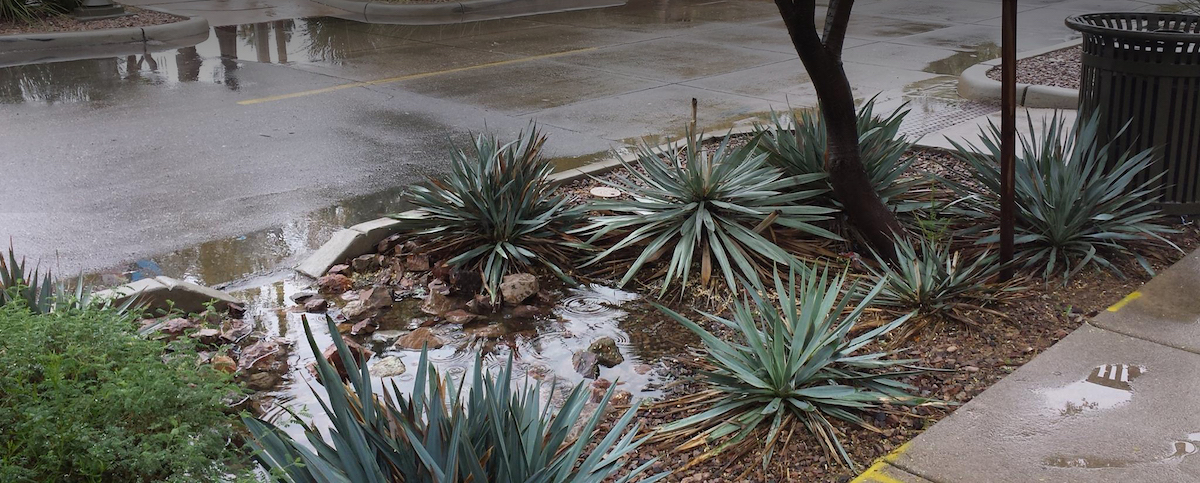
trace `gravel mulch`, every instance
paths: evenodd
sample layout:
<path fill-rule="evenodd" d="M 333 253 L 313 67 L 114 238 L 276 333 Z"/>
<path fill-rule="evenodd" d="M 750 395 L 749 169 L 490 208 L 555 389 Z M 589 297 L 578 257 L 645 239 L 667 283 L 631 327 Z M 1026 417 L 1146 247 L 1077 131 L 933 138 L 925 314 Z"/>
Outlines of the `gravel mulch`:
<path fill-rule="evenodd" d="M 81 21 L 69 15 L 62 15 L 44 18 L 38 21 L 28 24 L 11 20 L 0 20 L 0 35 L 34 34 L 39 33 L 88 31 L 117 28 L 134 27 L 142 27 L 172 23 L 185 20 L 187 18 L 161 12 L 125 6 L 126 12 L 130 14 L 122 17 L 108 19 Z"/>
<path fill-rule="evenodd" d="M 1017 61 L 1017 82 L 1034 85 L 1042 85 L 1074 89 L 1079 89 L 1081 76 L 1081 46 L 1076 46 Z M 1001 69 L 998 65 L 987 72 L 988 77 L 997 81 L 1001 80 Z"/>

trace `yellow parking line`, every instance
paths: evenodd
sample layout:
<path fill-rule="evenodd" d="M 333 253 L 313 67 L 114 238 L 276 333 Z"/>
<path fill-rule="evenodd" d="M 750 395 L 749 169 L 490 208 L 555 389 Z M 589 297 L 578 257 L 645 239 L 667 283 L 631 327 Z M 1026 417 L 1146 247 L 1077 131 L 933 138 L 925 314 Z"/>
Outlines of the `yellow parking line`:
<path fill-rule="evenodd" d="M 1142 293 L 1139 291 L 1134 291 L 1128 295 L 1118 302 L 1107 308 L 1107 312 L 1116 312 L 1131 302 L 1141 297 Z"/>
<path fill-rule="evenodd" d="M 910 447 L 911 440 L 898 447 L 888 454 L 878 459 L 869 468 L 852 480 L 852 483 L 906 483 L 898 479 L 882 473 L 892 463 L 898 460 L 901 455 Z"/>
<path fill-rule="evenodd" d="M 250 105 L 321 94 L 345 89 L 385 84 L 473 70 L 564 56 L 595 50 L 598 47 L 589 47 L 580 49 L 493 62 L 443 70 L 358 82 L 343 84 L 324 88 L 266 97 L 240 101 L 236 104 L 243 105 Z"/>

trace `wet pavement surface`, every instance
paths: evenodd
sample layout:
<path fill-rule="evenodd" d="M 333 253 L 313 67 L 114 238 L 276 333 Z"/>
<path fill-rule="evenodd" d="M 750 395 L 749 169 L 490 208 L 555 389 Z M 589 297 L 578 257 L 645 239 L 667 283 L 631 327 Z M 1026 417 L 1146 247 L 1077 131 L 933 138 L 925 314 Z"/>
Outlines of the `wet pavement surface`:
<path fill-rule="evenodd" d="M 329 16 L 339 13 L 313 2 L 234 1 L 137 1 L 132 3 L 208 17 L 214 26 L 208 39 L 196 46 L 125 56 L 0 68 L 0 163 L 7 185 L 0 193 L 0 235 L 11 237 L 19 252 L 63 272 L 127 272 L 132 265 L 199 282 L 221 284 L 283 266 L 320 244 L 333 229 L 403 208 L 394 200 L 400 189 L 444 168 L 448 146 L 480 130 L 511 136 L 535 119 L 551 138 L 547 150 L 565 166 L 576 165 L 647 136 L 657 140 L 678 135 L 690 115 L 690 99 L 699 99 L 699 125 L 720 130 L 779 108 L 812 106 L 816 99 L 772 2 L 763 0 L 631 0 L 625 6 L 446 26 L 371 25 Z M 969 110 L 976 117 L 991 107 L 964 104 L 953 94 L 955 73 L 997 54 L 999 5 L 984 1 L 941 2 L 876 0 L 857 3 L 845 54 L 846 69 L 859 96 L 915 101 L 910 133 L 937 131 L 926 119 Z M 1148 9 L 1150 4 L 1130 0 L 1022 2 L 1021 51 L 1058 43 L 1073 36 L 1060 19 L 1083 10 Z"/>

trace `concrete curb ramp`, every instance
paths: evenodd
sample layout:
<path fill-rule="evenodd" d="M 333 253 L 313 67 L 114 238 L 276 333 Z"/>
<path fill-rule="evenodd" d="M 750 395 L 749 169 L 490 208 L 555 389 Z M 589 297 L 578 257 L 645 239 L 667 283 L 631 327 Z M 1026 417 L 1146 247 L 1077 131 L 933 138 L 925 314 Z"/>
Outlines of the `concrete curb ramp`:
<path fill-rule="evenodd" d="M 309 277 L 318 278 L 322 276 L 334 265 L 373 251 L 378 243 L 392 234 L 398 232 L 403 222 L 392 218 L 380 218 L 346 228 L 334 233 L 332 237 L 315 252 L 295 267 L 296 271 Z M 581 167 L 555 173 L 550 176 L 550 183 L 555 184 L 564 184 L 592 176 L 597 176 L 612 170 L 625 164 L 632 164 L 638 161 L 637 151 L 621 156 L 589 164 Z M 740 126 L 726 132 L 717 134 L 704 134 L 702 141 L 732 135 L 746 134 L 754 131 L 753 126 Z M 660 145 L 657 150 L 668 150 L 682 146 L 687 142 L 684 138 L 676 141 Z M 412 210 L 402 214 L 410 216 L 421 216 L 421 210 Z"/>
<path fill-rule="evenodd" d="M 99 291 L 93 294 L 94 298 L 110 300 L 115 304 L 121 304 L 136 296 L 137 302 L 146 305 L 146 309 L 153 310 L 174 308 L 187 313 L 197 313 L 206 309 L 205 304 L 213 302 L 217 309 L 224 310 L 233 304 L 240 304 L 241 302 L 229 294 L 212 288 L 163 276 L 138 280 L 109 290 Z"/>
<path fill-rule="evenodd" d="M 1194 295 L 1200 291 L 1200 250 L 1197 250 L 1008 376 L 905 445 L 880 460 L 853 481 L 862 483 L 1093 482 L 1149 483 L 1200 481 L 1200 399 L 1195 391 L 1200 382 L 1200 303 Z"/>
<path fill-rule="evenodd" d="M 346 0 L 313 0 L 318 3 L 352 12 L 354 19 L 370 23 L 381 23 L 411 25 L 428 25 L 451 24 L 587 9 L 625 5 L 626 0 L 473 0 L 428 4 L 399 4 L 386 2 Z"/>
<path fill-rule="evenodd" d="M 1073 109 L 1078 107 L 1078 90 L 1058 87 L 1017 83 L 1017 103 L 1021 106 L 1037 108 Z M 1002 95 L 1001 83 L 988 77 L 987 72 L 1000 64 L 1000 59 L 993 59 L 970 67 L 961 74 L 958 85 L 958 93 L 966 99 L 986 101 L 999 101 Z M 1080 39 L 1018 55 L 1018 60 L 1034 57 L 1055 51 L 1080 45 Z"/>
<path fill-rule="evenodd" d="M 10 35 L 0 36 L 0 67 L 4 67 L 34 63 L 55 62 L 144 53 L 149 46 L 159 50 L 196 45 L 209 37 L 209 25 L 207 20 L 201 17 L 191 17 L 183 21 L 152 26 L 105 29 L 91 31 Z"/>

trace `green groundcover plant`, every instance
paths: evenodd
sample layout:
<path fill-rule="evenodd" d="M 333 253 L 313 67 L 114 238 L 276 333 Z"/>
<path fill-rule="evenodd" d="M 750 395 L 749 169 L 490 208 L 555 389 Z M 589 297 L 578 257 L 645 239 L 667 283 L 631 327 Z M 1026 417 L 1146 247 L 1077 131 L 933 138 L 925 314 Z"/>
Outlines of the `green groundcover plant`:
<path fill-rule="evenodd" d="M 0 421 L 0 482 L 138 482 L 161 481 L 184 482 L 230 481 L 237 478 L 229 468 L 248 467 L 249 458 L 229 445 L 236 423 L 222 400 L 239 391 L 226 376 L 197 363 L 197 355 L 183 343 L 164 356 L 165 344 L 135 336 L 133 317 L 108 308 L 74 306 L 44 314 L 31 312 L 22 298 L 13 297 L 13 302 L 0 307 Z"/>
<path fill-rule="evenodd" d="M 415 375 L 417 381 L 410 397 L 394 386 L 380 394 L 375 393 L 367 366 L 354 359 L 339 336 L 333 339 L 350 382 L 344 385 L 332 364 L 319 357 L 317 370 L 329 396 L 319 402 L 332 424 L 325 433 L 313 426 L 305 426 L 306 442 L 297 441 L 267 421 L 245 417 L 259 461 L 282 481 L 311 483 L 478 482 L 539 483 L 628 483 L 646 471 L 655 459 L 631 469 L 624 468 L 630 456 L 647 438 L 635 439 L 640 426 L 632 421 L 638 408 L 635 404 L 602 435 L 598 428 L 604 411 L 596 411 L 586 418 L 581 415 L 592 392 L 582 383 L 573 388 L 557 412 L 542 401 L 542 384 L 525 384 L 513 392 L 512 360 L 493 377 L 478 356 L 470 383 L 440 377 L 423 350 Z M 315 352 L 319 350 L 307 320 L 303 322 L 309 344 Z M 606 407 L 616 387 L 614 383 L 604 395 L 598 407 Z M 641 482 L 650 483 L 666 477 L 666 473 L 647 477 Z M 327 318 L 330 333 L 337 333 L 335 321 Z M 582 423 L 576 438 L 571 437 L 576 423 Z"/>

